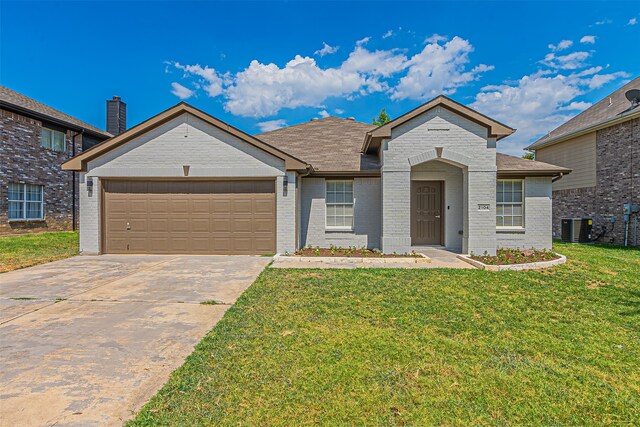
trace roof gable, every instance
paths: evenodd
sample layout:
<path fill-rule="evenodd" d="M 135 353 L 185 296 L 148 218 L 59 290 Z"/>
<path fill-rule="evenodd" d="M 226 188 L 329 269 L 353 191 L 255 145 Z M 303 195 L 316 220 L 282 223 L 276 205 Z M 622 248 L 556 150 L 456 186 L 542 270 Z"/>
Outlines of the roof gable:
<path fill-rule="evenodd" d="M 107 140 L 76 156 L 61 165 L 63 170 L 86 171 L 87 162 L 96 158 L 134 139 L 185 113 L 190 114 L 213 126 L 222 130 L 284 161 L 287 170 L 306 170 L 311 167 L 304 162 L 224 122 L 186 103 L 181 102 L 119 135 Z"/>
<path fill-rule="evenodd" d="M 363 152 L 367 152 L 370 148 L 374 148 L 378 146 L 382 139 L 390 138 L 392 129 L 436 107 L 442 107 L 451 111 L 488 129 L 490 137 L 494 137 L 498 140 L 512 134 L 515 130 L 476 111 L 468 107 L 454 101 L 446 96 L 441 95 L 393 120 L 388 123 L 373 130 L 367 133 L 362 149 Z"/>

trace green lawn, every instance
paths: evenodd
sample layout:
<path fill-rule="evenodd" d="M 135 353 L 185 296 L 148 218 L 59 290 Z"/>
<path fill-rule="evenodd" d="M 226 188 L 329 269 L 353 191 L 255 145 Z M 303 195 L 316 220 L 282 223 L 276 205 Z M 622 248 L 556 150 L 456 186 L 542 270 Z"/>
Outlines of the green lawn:
<path fill-rule="evenodd" d="M 489 272 L 473 270 L 266 270 L 238 301 L 130 425 L 287 425 L 515 425 L 637 425 L 640 421 L 640 251 L 600 246 L 557 245 L 556 250 L 570 257 L 566 265 L 539 272 Z"/>
<path fill-rule="evenodd" d="M 4 237 L 0 237 L 0 272 L 4 272 L 70 257 L 78 254 L 78 232 L 50 232 L 52 233 L 31 234 L 16 236 Z"/>

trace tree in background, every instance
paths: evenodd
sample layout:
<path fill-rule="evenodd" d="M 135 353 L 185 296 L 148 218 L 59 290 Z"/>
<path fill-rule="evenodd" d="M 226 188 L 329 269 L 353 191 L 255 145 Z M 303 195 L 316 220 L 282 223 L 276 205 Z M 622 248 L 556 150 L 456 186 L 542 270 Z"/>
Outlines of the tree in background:
<path fill-rule="evenodd" d="M 534 152 L 532 151 L 527 151 L 526 153 L 522 155 L 522 158 L 530 160 L 534 160 L 535 158 Z"/>
<path fill-rule="evenodd" d="M 378 116 L 373 118 L 373 124 L 379 126 L 381 126 L 391 121 L 391 120 L 390 116 L 386 113 L 386 109 L 382 108 Z"/>

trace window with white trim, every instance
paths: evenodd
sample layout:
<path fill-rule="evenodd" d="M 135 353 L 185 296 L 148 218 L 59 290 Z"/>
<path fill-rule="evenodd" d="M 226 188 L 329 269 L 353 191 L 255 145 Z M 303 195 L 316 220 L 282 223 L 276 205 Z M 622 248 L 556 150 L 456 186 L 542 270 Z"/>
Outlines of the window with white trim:
<path fill-rule="evenodd" d="M 507 180 L 498 180 L 496 194 L 496 223 L 497 227 L 523 227 L 524 223 L 523 180 L 519 179 L 509 179 Z"/>
<path fill-rule="evenodd" d="M 15 220 L 43 219 L 43 186 L 39 185 L 25 184 L 9 183 L 8 188 L 8 220 Z"/>
<path fill-rule="evenodd" d="M 340 230 L 353 230 L 353 225 L 354 200 L 353 195 L 353 180 L 326 180 L 326 228 Z"/>
<path fill-rule="evenodd" d="M 48 149 L 61 152 L 66 152 L 66 137 L 65 133 L 43 127 L 42 129 L 41 140 L 42 146 Z"/>

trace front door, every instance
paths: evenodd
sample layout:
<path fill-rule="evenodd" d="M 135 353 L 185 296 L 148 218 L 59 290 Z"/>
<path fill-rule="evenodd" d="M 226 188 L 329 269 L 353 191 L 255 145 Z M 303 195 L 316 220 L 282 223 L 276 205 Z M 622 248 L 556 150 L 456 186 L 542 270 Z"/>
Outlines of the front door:
<path fill-rule="evenodd" d="M 442 189 L 443 185 L 442 181 L 412 181 L 411 196 L 411 229 L 412 245 L 442 245 L 443 208 Z"/>

